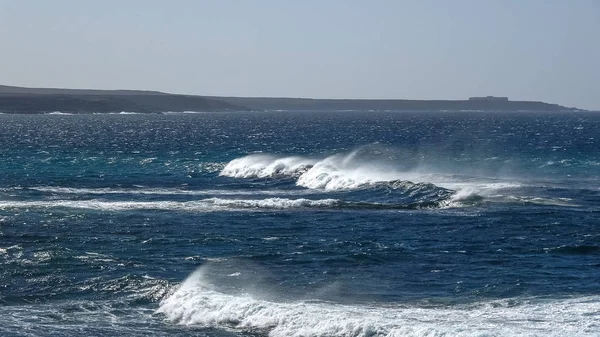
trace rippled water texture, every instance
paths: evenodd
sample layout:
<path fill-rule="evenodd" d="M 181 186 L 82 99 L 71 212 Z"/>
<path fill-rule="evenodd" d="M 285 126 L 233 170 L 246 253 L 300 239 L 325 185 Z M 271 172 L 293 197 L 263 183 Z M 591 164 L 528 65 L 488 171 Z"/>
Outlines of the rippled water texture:
<path fill-rule="evenodd" d="M 528 113 L 290 112 L 246 112 L 148 115 L 0 115 L 0 336 L 567 336 L 600 336 L 600 115 L 592 113 Z"/>

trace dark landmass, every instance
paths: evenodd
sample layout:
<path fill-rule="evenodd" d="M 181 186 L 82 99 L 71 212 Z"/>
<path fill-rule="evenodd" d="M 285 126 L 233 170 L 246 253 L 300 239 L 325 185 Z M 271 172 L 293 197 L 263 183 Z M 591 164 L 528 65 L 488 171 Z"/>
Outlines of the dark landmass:
<path fill-rule="evenodd" d="M 84 89 L 72 89 L 50 88 L 32 88 L 0 85 L 0 94 L 21 94 L 44 95 L 79 95 L 77 96 L 85 95 L 92 96 L 96 95 L 103 96 L 115 96 L 138 95 L 160 95 L 162 96 L 170 94 L 156 91 L 132 90 L 106 90 Z"/>
<path fill-rule="evenodd" d="M 200 96 L 168 94 L 160 92 L 148 91 L 118 90 L 95 90 L 28 88 L 0 86 L 0 112 L 9 113 L 29 114 L 59 112 L 68 113 L 104 113 L 127 112 L 152 113 L 193 111 L 200 112 L 249 110 L 248 108 L 231 104 L 220 100 Z"/>
<path fill-rule="evenodd" d="M 327 111 L 336 110 L 367 110 L 384 111 L 388 110 L 399 111 L 520 111 L 546 111 L 550 112 L 565 111 L 581 111 L 576 108 L 570 108 L 554 104 L 532 101 L 486 100 L 413 100 L 391 99 L 314 99 L 290 98 L 213 97 L 209 97 L 224 101 L 231 104 L 247 107 L 254 110 L 323 110 Z"/>
<path fill-rule="evenodd" d="M 358 99 L 321 99 L 287 98 L 229 97 L 182 95 L 151 91 L 121 90 L 58 89 L 50 88 L 26 88 L 0 85 L 0 112 L 27 114 L 59 112 L 68 113 L 104 113 L 127 112 L 153 113 L 194 111 L 199 112 L 210 111 L 283 110 L 325 111 L 356 110 L 437 111 L 546 111 L 550 112 L 561 111 L 578 111 L 579 109 L 541 102 L 527 101 L 512 101 L 505 99 L 436 100 Z"/>

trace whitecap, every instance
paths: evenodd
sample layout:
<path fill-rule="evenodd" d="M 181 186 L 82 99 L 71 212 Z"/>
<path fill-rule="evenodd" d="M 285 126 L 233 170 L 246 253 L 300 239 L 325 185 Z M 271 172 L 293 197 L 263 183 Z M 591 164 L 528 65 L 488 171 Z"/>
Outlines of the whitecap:
<path fill-rule="evenodd" d="M 316 200 L 301 198 L 297 199 L 277 198 L 255 199 L 233 199 L 210 198 L 202 200 L 180 202 L 176 201 L 109 201 L 93 199 L 91 200 L 57 200 L 35 201 L 4 201 L 0 202 L 0 209 L 21 208 L 29 208 L 33 207 L 42 208 L 75 208 L 108 211 L 149 210 L 147 209 L 171 211 L 172 210 L 194 212 L 206 212 L 228 210 L 263 209 L 282 209 L 308 207 L 329 207 L 337 204 L 340 200 L 332 199 L 316 199 Z"/>
<path fill-rule="evenodd" d="M 564 299 L 514 299 L 484 302 L 461 306 L 443 307 L 356 305 L 344 305 L 330 302 L 310 301 L 292 301 L 278 302 L 261 298 L 247 293 L 239 294 L 229 294 L 221 292 L 205 280 L 204 270 L 201 268 L 190 276 L 160 303 L 157 313 L 164 315 L 167 320 L 178 324 L 264 333 L 269 336 L 352 336 L 356 337 L 379 336 L 596 336 L 600 328 L 600 296 L 592 296 Z"/>
<path fill-rule="evenodd" d="M 255 154 L 235 159 L 228 163 L 223 169 L 219 175 L 236 178 L 264 178 L 278 176 L 296 176 L 302 173 L 312 166 L 317 161 L 313 159 L 296 156 L 278 158 L 276 156 L 260 154 Z"/>
<path fill-rule="evenodd" d="M 74 115 L 71 113 L 67 113 L 58 111 L 54 111 L 54 112 L 47 113 L 47 115 Z"/>

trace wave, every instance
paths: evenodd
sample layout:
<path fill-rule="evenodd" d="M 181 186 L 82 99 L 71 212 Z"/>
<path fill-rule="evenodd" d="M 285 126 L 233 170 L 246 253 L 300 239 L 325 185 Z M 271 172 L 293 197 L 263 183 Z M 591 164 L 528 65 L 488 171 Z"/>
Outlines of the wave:
<path fill-rule="evenodd" d="M 205 111 L 166 111 L 161 113 L 164 115 L 181 114 L 206 114 L 211 112 Z"/>
<path fill-rule="evenodd" d="M 596 336 L 599 328 L 598 315 L 600 308 L 600 296 L 594 296 L 566 299 L 541 299 L 503 300 L 450 307 L 386 306 L 345 305 L 328 302 L 312 301 L 293 301 L 279 302 L 263 299 L 246 293 L 238 294 L 229 294 L 219 291 L 205 279 L 204 269 L 200 268 L 175 289 L 171 295 L 162 300 L 157 312 L 173 323 L 220 329 L 233 329 L 246 332 L 256 332 L 272 336 L 445 336 L 566 336 Z"/>
<path fill-rule="evenodd" d="M 54 112 L 47 113 L 47 115 L 75 115 L 72 113 L 67 113 L 58 111 L 54 111 Z"/>
<path fill-rule="evenodd" d="M 310 189 L 333 190 L 355 189 L 384 182 L 403 181 L 409 181 L 417 183 L 430 183 L 447 189 L 458 190 L 467 188 L 487 193 L 493 191 L 522 187 L 521 183 L 490 178 L 473 177 L 447 173 L 438 173 L 431 169 L 419 168 L 413 158 L 406 158 L 401 162 L 385 159 L 396 154 L 384 154 L 379 150 L 374 150 L 368 147 L 363 147 L 346 154 L 337 154 L 319 159 L 297 156 L 278 156 L 267 154 L 254 154 L 238 158 L 231 161 L 221 170 L 220 175 L 235 178 L 279 178 L 284 177 L 296 179 L 296 185 Z"/>
<path fill-rule="evenodd" d="M 359 160 L 355 160 L 357 152 L 353 152 L 347 155 L 336 155 L 328 157 L 318 162 L 298 178 L 297 185 L 309 188 L 330 190 L 349 189 L 362 187 L 365 185 L 387 181 L 401 180 L 405 180 L 406 173 L 397 172 L 390 168 L 383 167 L 376 163 L 363 162 Z"/>
<path fill-rule="evenodd" d="M 237 178 L 263 178 L 281 176 L 290 176 L 294 177 L 299 176 L 313 166 L 318 160 L 295 156 L 279 158 L 273 155 L 259 154 L 255 154 L 232 160 L 226 165 L 220 173 L 221 176 Z"/>
<path fill-rule="evenodd" d="M 485 198 L 478 193 L 480 192 L 467 188 L 453 193 L 447 198 L 439 202 L 439 208 L 455 208 L 469 206 L 477 205 L 483 202 Z"/>
<path fill-rule="evenodd" d="M 120 112 L 112 112 L 108 114 L 113 115 L 136 115 L 143 114 L 139 112 L 127 111 L 122 111 Z"/>
<path fill-rule="evenodd" d="M 35 201 L 0 201 L 0 209 L 39 208 L 62 208 L 85 209 L 101 211 L 119 211 L 152 210 L 198 212 L 208 212 L 234 210 L 272 209 L 284 209 L 305 208 L 328 209 L 366 210 L 408 210 L 459 207 L 468 205 L 468 201 L 462 200 L 446 200 L 442 198 L 439 200 L 423 198 L 405 203 L 389 203 L 345 201 L 331 198 L 325 199 L 314 199 L 300 198 L 296 199 L 282 198 L 250 199 L 233 199 L 210 198 L 196 201 L 108 201 L 95 199 L 89 200 L 57 200 Z"/>
<path fill-rule="evenodd" d="M 392 181 L 364 185 L 357 189 L 337 192 L 324 199 L 322 194 L 313 194 L 308 190 L 189 190 L 152 188 L 134 189 L 46 187 L 14 188 L 0 189 L 0 191 L 30 190 L 52 194 L 51 200 L 8 200 L 0 201 L 0 209 L 23 208 L 63 208 L 86 209 L 105 211 L 154 210 L 198 212 L 205 212 L 235 210 L 311 208 L 329 209 L 366 210 L 405 210 L 457 208 L 482 205 L 486 203 L 514 203 L 560 207 L 580 207 L 564 198 L 537 198 L 496 195 L 484 197 L 476 191 L 465 189 L 455 191 L 439 187 L 429 183 L 413 183 L 409 181 Z M 81 195 L 120 195 L 195 196 L 222 196 L 188 201 L 158 200 L 132 201 L 96 199 L 55 199 L 57 194 L 67 198 L 71 195 L 77 198 Z M 265 199 L 247 199 L 243 196 L 257 196 L 264 195 Z M 302 196 L 303 194 L 307 197 L 287 198 L 282 196 Z"/>
<path fill-rule="evenodd" d="M 362 148 L 345 155 L 335 155 L 320 159 L 296 156 L 281 157 L 265 154 L 255 154 L 235 159 L 228 163 L 219 175 L 236 178 L 259 178 L 292 177 L 297 178 L 296 185 L 313 189 L 337 190 L 363 187 L 367 184 L 372 184 L 386 181 L 407 180 L 408 172 L 400 172 L 380 162 L 366 162 L 361 156 Z"/>
<path fill-rule="evenodd" d="M 414 183 L 409 181 L 397 180 L 395 181 L 360 184 L 357 188 L 339 191 L 332 194 L 338 196 L 343 196 L 344 200 L 357 200 L 356 204 L 371 204 L 370 208 L 397 208 L 410 209 L 431 208 L 448 207 L 447 202 L 452 199 L 456 192 L 451 190 L 440 187 L 430 183 Z M 457 205 L 463 201 L 460 197 L 455 200 Z"/>
<path fill-rule="evenodd" d="M 17 193 L 25 197 L 32 191 L 37 198 L 40 192 L 53 200 L 23 201 L 8 201 L 0 202 L 0 208 L 21 207 L 64 207 L 115 210 L 140 209 L 165 209 L 198 211 L 207 210 L 246 208 L 286 208 L 309 207 L 347 209 L 415 209 L 464 206 L 469 200 L 473 201 L 473 195 L 464 196 L 451 190 L 445 189 L 429 183 L 415 183 L 399 180 L 360 185 L 360 188 L 339 191 L 335 193 L 327 193 L 325 199 L 323 194 L 309 189 L 279 190 L 192 190 L 173 188 L 147 188 L 143 187 L 127 188 L 77 188 L 48 186 L 5 188 L 0 191 Z M 115 195 L 120 198 L 124 197 L 153 196 L 205 196 L 209 198 L 199 200 L 118 200 L 88 199 L 80 200 L 81 196 L 98 196 Z M 256 196 L 265 195 L 264 199 L 247 198 L 244 196 Z M 300 198 L 291 198 L 286 196 L 295 196 Z"/>
<path fill-rule="evenodd" d="M 600 246 L 596 245 L 580 245 L 570 246 L 564 245 L 558 247 L 550 248 L 546 248 L 543 250 L 547 253 L 561 254 L 574 255 L 591 255 L 600 254 Z"/>
<path fill-rule="evenodd" d="M 237 209 L 282 209 L 308 207 L 329 207 L 340 202 L 335 199 L 326 199 L 314 200 L 302 198 L 298 199 L 277 198 L 257 199 L 232 199 L 210 198 L 197 201 L 188 201 L 184 202 L 170 201 L 115 201 L 93 200 L 62 200 L 40 201 L 4 201 L 0 202 L 0 209 L 13 208 L 28 208 L 32 207 L 41 208 L 74 208 L 107 211 L 150 210 L 172 210 L 194 212 L 204 212 Z"/>
<path fill-rule="evenodd" d="M 235 178 L 296 178 L 296 185 L 314 190 L 335 191 L 349 191 L 353 190 L 370 193 L 360 195 L 360 200 L 365 200 L 371 207 L 420 208 L 451 208 L 479 204 L 483 199 L 480 192 L 511 188 L 521 185 L 507 182 L 471 182 L 462 177 L 418 173 L 415 169 L 406 170 L 412 166 L 407 165 L 402 169 L 397 169 L 388 163 L 372 158 L 372 154 L 366 153 L 362 148 L 345 155 L 339 154 L 320 159 L 295 156 L 291 157 L 281 157 L 265 154 L 256 154 L 234 159 L 225 166 L 219 175 Z M 430 181 L 441 181 L 442 186 Z M 380 203 L 372 203 L 373 198 Z"/>
<path fill-rule="evenodd" d="M 517 203 L 536 206 L 579 207 L 582 201 L 572 200 L 561 195 L 552 182 L 544 180 L 523 182 L 513 178 L 499 178 L 458 174 L 449 169 L 446 173 L 442 168 L 422 167 L 414 163 L 415 159 L 409 156 L 402 157 L 406 163 L 400 163 L 394 153 L 384 153 L 376 148 L 363 147 L 346 154 L 337 154 L 320 159 L 297 156 L 279 156 L 267 154 L 255 154 L 234 159 L 221 170 L 220 175 L 233 178 L 290 179 L 297 186 L 320 193 L 325 192 L 338 194 L 345 191 L 369 191 L 374 192 L 355 196 L 354 200 L 403 205 L 418 203 L 428 204 L 432 207 L 449 208 L 477 205 L 484 203 Z M 410 200 L 409 196 L 415 196 L 414 200 Z"/>

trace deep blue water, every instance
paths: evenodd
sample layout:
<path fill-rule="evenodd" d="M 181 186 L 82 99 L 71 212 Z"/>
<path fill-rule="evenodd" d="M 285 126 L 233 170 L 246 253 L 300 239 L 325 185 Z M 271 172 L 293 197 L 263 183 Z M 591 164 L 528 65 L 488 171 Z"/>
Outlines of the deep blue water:
<path fill-rule="evenodd" d="M 264 112 L 145 115 L 0 115 L 0 336 L 534 336 L 600 336 L 600 113 L 461 113 L 348 112 Z"/>

